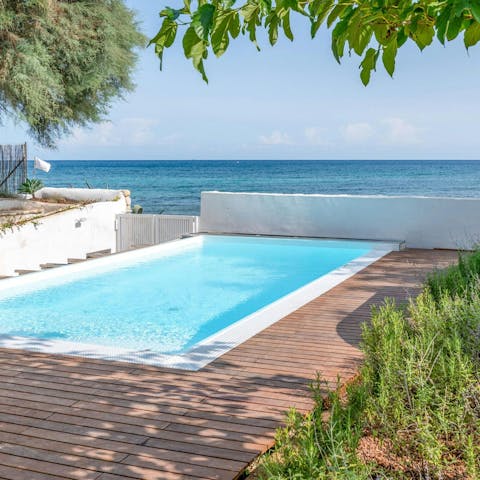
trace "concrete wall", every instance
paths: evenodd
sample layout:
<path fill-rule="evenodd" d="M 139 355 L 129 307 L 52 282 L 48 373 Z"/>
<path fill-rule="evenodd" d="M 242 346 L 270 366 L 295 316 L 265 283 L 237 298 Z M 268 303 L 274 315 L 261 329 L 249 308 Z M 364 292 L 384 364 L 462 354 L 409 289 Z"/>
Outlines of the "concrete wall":
<path fill-rule="evenodd" d="M 108 249 L 115 251 L 116 245 L 115 219 L 117 214 L 128 211 L 128 203 L 122 191 L 115 191 L 111 198 L 117 199 L 110 201 L 102 201 L 78 207 L 39 218 L 39 219 L 0 233 L 0 276 L 15 275 L 15 269 L 38 270 L 41 263 L 66 263 L 68 258 L 85 258 L 86 254 L 93 251 Z"/>
<path fill-rule="evenodd" d="M 80 202 L 92 202 L 113 201 L 118 200 L 122 197 L 124 197 L 130 206 L 130 192 L 126 190 L 96 189 L 80 188 L 61 188 L 45 187 L 36 192 L 35 197 L 38 199 L 61 199 Z"/>
<path fill-rule="evenodd" d="M 476 243 L 480 243 L 480 199 L 456 199 L 452 198 L 322 195 L 306 195 L 212 192 L 202 192 L 201 201 L 200 232 L 323 237 L 330 238 L 393 240 L 405 241 L 408 247 L 427 248 L 447 248 L 452 249 L 469 248 Z"/>

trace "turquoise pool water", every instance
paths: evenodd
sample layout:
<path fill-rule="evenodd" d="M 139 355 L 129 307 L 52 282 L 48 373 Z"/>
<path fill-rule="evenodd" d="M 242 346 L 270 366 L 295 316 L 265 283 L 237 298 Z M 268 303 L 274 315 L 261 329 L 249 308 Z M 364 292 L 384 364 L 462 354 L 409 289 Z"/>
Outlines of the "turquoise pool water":
<path fill-rule="evenodd" d="M 128 254 L 111 257 L 114 263 L 93 268 L 70 275 L 66 266 L 58 277 L 44 281 L 36 281 L 25 287 L 0 292 L 0 334 L 6 335 L 60 340 L 136 350 L 148 350 L 168 354 L 180 354 L 189 350 L 192 346 L 263 307 L 372 250 L 372 244 L 365 242 L 225 236 L 201 236 L 196 239 L 177 242 L 178 247 L 167 253 L 160 248 L 147 257 L 131 260 Z"/>

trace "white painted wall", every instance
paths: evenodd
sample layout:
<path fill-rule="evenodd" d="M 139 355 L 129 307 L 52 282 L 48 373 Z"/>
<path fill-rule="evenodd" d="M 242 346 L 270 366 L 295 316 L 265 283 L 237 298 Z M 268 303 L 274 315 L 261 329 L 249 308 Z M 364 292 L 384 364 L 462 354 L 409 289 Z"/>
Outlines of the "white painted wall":
<path fill-rule="evenodd" d="M 96 189 L 80 188 L 64 188 L 44 187 L 36 192 L 35 197 L 38 199 L 57 199 L 59 198 L 72 201 L 88 202 L 88 201 L 92 202 L 113 201 L 120 199 L 122 196 L 129 199 L 131 193 L 127 190 Z"/>
<path fill-rule="evenodd" d="M 446 248 L 451 249 L 470 248 L 476 243 L 480 243 L 480 199 L 467 199 L 420 197 L 276 194 L 215 192 L 202 192 L 201 203 L 200 232 L 277 235 L 358 239 L 391 240 L 405 241 L 408 247 L 421 248 Z"/>
<path fill-rule="evenodd" d="M 41 263 L 66 263 L 68 258 L 84 258 L 88 252 L 110 249 L 114 252 L 116 248 L 116 240 L 115 221 L 116 215 L 128 211 L 128 202 L 121 191 L 114 191 L 114 201 L 102 201 L 42 217 L 35 224 L 30 222 L 0 234 L 0 276 L 15 275 L 14 269 L 38 270 Z"/>
<path fill-rule="evenodd" d="M 11 210 L 20 209 L 24 207 L 25 205 L 25 200 L 21 199 L 17 199 L 3 198 L 0 201 L 0 205 L 2 210 Z"/>

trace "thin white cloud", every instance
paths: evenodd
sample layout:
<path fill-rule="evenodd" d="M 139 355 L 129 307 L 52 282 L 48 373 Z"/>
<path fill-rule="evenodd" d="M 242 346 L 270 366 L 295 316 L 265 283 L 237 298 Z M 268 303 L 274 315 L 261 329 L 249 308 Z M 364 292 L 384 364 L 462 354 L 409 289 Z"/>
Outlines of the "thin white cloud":
<path fill-rule="evenodd" d="M 156 129 L 158 122 L 154 119 L 135 117 L 133 118 L 126 118 L 116 123 L 108 122 L 102 122 L 93 126 L 92 128 L 75 128 L 70 136 L 60 141 L 63 147 L 121 147 L 167 145 L 175 144 L 182 136 L 176 133 L 163 136 L 159 136 Z"/>
<path fill-rule="evenodd" d="M 402 146 L 415 145 L 421 143 L 421 130 L 410 122 L 402 118 L 395 117 L 380 120 L 374 123 L 362 122 L 354 123 L 350 123 L 341 129 L 341 133 L 343 137 L 348 143 L 368 145 L 372 147 L 378 146 L 393 145 Z"/>
<path fill-rule="evenodd" d="M 308 144 L 312 145 L 321 146 L 327 145 L 330 143 L 325 139 L 326 133 L 326 129 L 319 127 L 306 127 L 304 133 L 304 135 Z"/>
<path fill-rule="evenodd" d="M 363 143 L 375 136 L 375 131 L 374 127 L 370 124 L 366 122 L 359 122 L 357 123 L 351 123 L 346 125 L 343 129 L 342 133 L 345 140 L 350 143 Z"/>
<path fill-rule="evenodd" d="M 259 138 L 260 143 L 267 145 L 291 145 L 293 142 L 288 134 L 277 130 L 275 130 L 269 135 L 261 135 Z"/>
<path fill-rule="evenodd" d="M 68 137 L 61 139 L 59 143 L 63 146 L 108 146 L 111 142 L 112 137 L 114 134 L 114 129 L 113 124 L 106 122 L 98 123 L 90 129 L 77 127 L 73 129 L 72 134 Z"/>
<path fill-rule="evenodd" d="M 421 143 L 421 130 L 409 122 L 401 118 L 388 118 L 383 121 L 383 123 L 386 127 L 386 133 L 384 139 L 386 143 L 398 145 L 411 145 Z"/>

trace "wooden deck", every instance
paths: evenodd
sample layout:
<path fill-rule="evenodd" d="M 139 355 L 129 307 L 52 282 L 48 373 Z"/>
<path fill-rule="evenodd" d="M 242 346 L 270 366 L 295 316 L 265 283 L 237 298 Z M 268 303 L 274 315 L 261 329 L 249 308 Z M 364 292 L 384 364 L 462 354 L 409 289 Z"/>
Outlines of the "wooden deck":
<path fill-rule="evenodd" d="M 338 375 L 345 379 L 353 375 L 362 357 L 358 349 L 361 322 L 369 318 L 370 306 L 388 296 L 403 299 L 414 292 L 425 273 L 435 267 L 443 266 L 456 258 L 455 252 L 409 250 L 391 254 L 252 338 L 197 372 L 147 367 L 131 364 L 38 354 L 17 350 L 0 349 L 0 478 L 14 480 L 50 480 L 71 479 L 94 480 L 149 479 L 235 479 L 259 453 L 272 446 L 274 429 L 281 424 L 284 410 L 292 405 L 306 411 L 311 405 L 307 386 L 318 370 L 334 384 Z"/>

